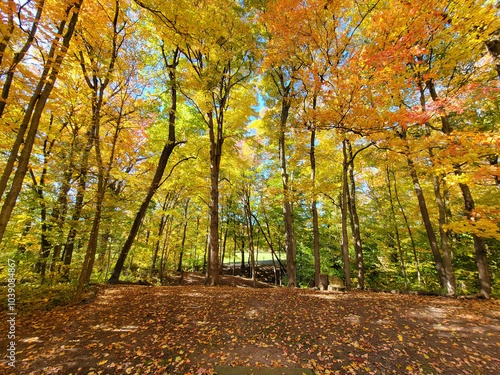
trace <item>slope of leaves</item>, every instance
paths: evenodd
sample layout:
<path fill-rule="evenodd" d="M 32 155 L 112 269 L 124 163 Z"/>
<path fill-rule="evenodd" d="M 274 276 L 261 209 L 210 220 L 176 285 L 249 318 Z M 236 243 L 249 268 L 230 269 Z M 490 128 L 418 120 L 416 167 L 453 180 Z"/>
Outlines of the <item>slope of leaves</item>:
<path fill-rule="evenodd" d="M 185 374 L 212 373 L 215 365 L 231 365 L 311 368 L 316 374 L 353 373 L 384 374 L 393 373 L 496 374 L 500 369 L 500 346 L 498 341 L 500 326 L 500 306 L 498 301 L 459 300 L 440 297 L 386 294 L 367 292 L 336 293 L 278 288 L 258 289 L 227 287 L 209 288 L 195 285 L 164 287 L 115 286 L 104 289 L 93 303 L 70 307 L 60 307 L 51 311 L 23 316 L 18 322 L 18 355 L 17 369 L 23 374 L 122 374 Z M 0 337 L 1 345 L 5 344 L 5 337 Z M 7 329 L 3 320 L 1 329 Z"/>

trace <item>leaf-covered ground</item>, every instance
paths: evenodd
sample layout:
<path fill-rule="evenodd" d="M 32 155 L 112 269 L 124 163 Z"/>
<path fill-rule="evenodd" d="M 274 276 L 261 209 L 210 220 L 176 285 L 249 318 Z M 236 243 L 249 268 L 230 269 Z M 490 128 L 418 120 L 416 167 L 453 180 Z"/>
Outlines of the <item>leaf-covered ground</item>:
<path fill-rule="evenodd" d="M 211 373 L 215 365 L 231 365 L 311 368 L 317 374 L 391 374 L 500 374 L 500 305 L 498 301 L 462 300 L 439 297 L 388 294 L 367 292 L 331 293 L 308 290 L 290 290 L 286 288 L 257 289 L 225 286 L 219 287 L 188 286 L 167 287 L 147 286 L 118 286 L 103 288 L 93 302 L 70 307 L 59 307 L 51 311 L 18 316 L 17 331 L 17 374 L 187 374 Z M 2 362 L 0 372 L 13 373 Z M 0 337 L 1 348 L 6 348 L 6 337 Z M 0 330 L 6 332 L 6 322 L 2 319 Z"/>

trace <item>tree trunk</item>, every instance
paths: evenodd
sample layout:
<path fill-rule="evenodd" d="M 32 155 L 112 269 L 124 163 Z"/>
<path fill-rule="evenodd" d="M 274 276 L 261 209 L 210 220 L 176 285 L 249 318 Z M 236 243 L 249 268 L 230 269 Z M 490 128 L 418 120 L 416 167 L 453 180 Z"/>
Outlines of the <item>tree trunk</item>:
<path fill-rule="evenodd" d="M 285 127 L 290 106 L 284 98 L 282 106 L 281 125 L 279 144 L 279 149 L 281 169 L 283 192 L 283 207 L 285 231 L 285 243 L 287 259 L 287 278 L 289 287 L 297 287 L 296 264 L 296 254 L 295 235 L 293 225 L 293 212 L 292 205 L 290 201 L 289 178 L 287 171 L 286 152 Z"/>
<path fill-rule="evenodd" d="M 279 121 L 279 158 L 281 170 L 283 193 L 283 209 L 285 237 L 285 246 L 287 261 L 287 273 L 288 287 L 297 287 L 296 257 L 296 245 L 293 221 L 293 206 L 290 197 L 289 176 L 287 172 L 286 147 L 286 126 L 290 109 L 292 104 L 291 99 L 293 95 L 293 88 L 294 80 L 291 76 L 287 83 L 284 70 L 281 66 L 273 71 L 272 76 L 275 86 L 279 93 L 281 101 L 281 109 Z M 292 66 L 291 70 L 296 70 Z"/>
<path fill-rule="evenodd" d="M 47 212 L 46 204 L 44 200 L 44 192 L 43 192 L 45 176 L 47 171 L 45 166 L 40 177 L 40 183 L 37 183 L 36 178 L 31 168 L 30 172 L 33 182 L 34 190 L 37 195 L 38 199 L 40 203 L 40 217 L 41 229 L 40 252 L 39 259 L 35 267 L 35 271 L 39 273 L 41 278 L 41 283 L 45 282 L 46 268 L 46 262 L 48 257 L 50 253 L 50 244 L 48 240 L 48 233 Z"/>
<path fill-rule="evenodd" d="M 107 253 L 108 253 L 109 241 L 111 237 L 111 231 L 109 227 L 108 227 L 103 234 L 100 235 L 99 248 L 99 250 L 97 254 L 97 262 L 96 266 L 98 271 L 101 275 L 104 269 L 106 257 Z M 103 281 L 104 281 L 108 280 L 105 277 Z"/>
<path fill-rule="evenodd" d="M 499 79 L 500 77 L 500 29 L 498 29 L 486 42 L 486 46 L 488 51 L 491 56 L 497 72 Z"/>
<path fill-rule="evenodd" d="M 160 244 L 160 240 L 162 236 L 166 224 L 169 219 L 169 215 L 167 215 L 163 212 L 165 211 L 167 207 L 167 203 L 169 199 L 170 193 L 167 193 L 162 207 L 162 211 L 163 211 L 158 231 L 158 238 L 155 245 L 155 251 L 154 249 L 150 270 L 150 277 L 152 277 L 156 263 L 156 259 L 158 254 Z"/>
<path fill-rule="evenodd" d="M 348 167 L 350 186 L 348 197 L 348 203 L 351 226 L 356 257 L 356 261 L 358 272 L 358 286 L 362 291 L 365 287 L 365 276 L 364 278 L 365 271 L 363 253 L 361 238 L 359 218 L 357 213 L 356 192 L 355 194 L 356 188 L 354 176 L 354 157 L 351 144 L 349 140 L 347 140 L 349 159 Z"/>
<path fill-rule="evenodd" d="M 246 220 L 249 246 L 250 258 L 251 271 L 251 275 L 254 287 L 256 287 L 256 271 L 255 264 L 254 243 L 253 232 L 252 215 L 250 207 L 250 194 L 248 190 L 244 192 L 244 208 Z"/>
<path fill-rule="evenodd" d="M 223 267 L 224 263 L 226 248 L 227 237 L 228 231 L 228 227 L 229 223 L 228 223 L 225 228 L 224 233 L 222 247 L 222 252 L 220 262 L 220 267 Z"/>
<path fill-rule="evenodd" d="M 491 295 L 491 280 L 488 265 L 486 245 L 484 239 L 474 233 L 473 234 L 474 246 L 476 262 L 478 270 L 480 285 L 480 295 L 485 298 L 489 299 Z M 469 188 L 465 183 L 459 183 L 465 203 L 465 210 L 469 221 L 474 223 L 475 219 L 474 214 L 475 204 Z M 456 173 L 460 175 L 462 173 L 458 167 L 455 169 Z"/>
<path fill-rule="evenodd" d="M 350 267 L 349 260 L 348 236 L 347 229 L 348 201 L 348 177 L 347 179 L 348 171 L 348 161 L 346 145 L 347 142 L 345 138 L 342 143 L 343 147 L 343 184 L 341 206 L 342 237 L 342 246 L 341 244 L 345 279 L 345 285 L 347 290 L 351 289 Z"/>
<path fill-rule="evenodd" d="M 70 164 L 64 173 L 63 179 L 56 203 L 51 215 L 51 227 L 55 229 L 58 233 L 58 240 L 53 250 L 53 254 L 50 269 L 53 273 L 56 269 L 56 263 L 59 259 L 63 241 L 63 228 L 66 217 L 66 214 L 68 206 L 68 201 L 67 196 L 71 186 L 71 177 L 73 173 L 72 164 L 70 161 Z"/>
<path fill-rule="evenodd" d="M 267 216 L 264 212 L 264 215 L 266 222 L 267 236 L 257 217 L 253 214 L 252 215 L 252 216 L 258 225 L 264 237 L 264 238 L 268 245 L 270 249 L 273 256 L 277 259 L 280 266 L 280 270 L 285 268 L 284 267 L 279 258 L 278 254 L 275 252 L 269 228 L 269 223 L 267 217 Z"/>
<path fill-rule="evenodd" d="M 184 220 L 185 220 L 183 228 L 183 235 L 181 244 L 181 248 L 177 270 L 178 272 L 182 272 L 182 266 L 184 249 L 185 245 L 186 235 L 188 223 L 188 209 L 189 203 L 191 198 L 187 198 L 186 201 L 184 211 Z"/>
<path fill-rule="evenodd" d="M 256 288 L 256 275 L 255 260 L 254 247 L 253 230 L 253 226 L 251 221 L 251 217 L 249 213 L 248 212 L 246 216 L 247 220 L 247 224 L 248 240 L 249 245 L 250 261 L 251 276 L 254 288 L 255 286 Z"/>
<path fill-rule="evenodd" d="M 452 262 L 452 255 L 448 245 L 448 231 L 445 230 L 446 220 L 446 208 L 440 189 L 440 182 L 438 176 L 434 175 L 433 178 L 433 183 L 436 200 L 438 206 L 439 212 L 439 227 L 441 242 L 441 246 L 443 253 L 443 257 L 445 270 L 447 281 L 446 289 L 449 295 L 453 296 L 456 292 L 456 288 L 455 277 Z"/>
<path fill-rule="evenodd" d="M 405 265 L 403 252 L 402 250 L 397 222 L 395 210 L 392 195 L 392 191 L 389 167 L 386 167 L 388 186 L 389 194 L 389 198 L 391 210 L 393 224 L 397 242 L 398 250 L 400 261 L 401 271 L 404 279 L 405 289 L 408 289 L 408 284 Z"/>
<path fill-rule="evenodd" d="M 88 134 L 88 141 L 83 153 L 78 186 L 75 202 L 75 210 L 71 219 L 71 225 L 69 230 L 62 257 L 63 263 L 63 277 L 69 280 L 69 268 L 71 264 L 75 241 L 77 233 L 77 228 L 81 215 L 84 203 L 84 198 L 86 190 L 86 179 L 88 171 L 88 159 L 93 140 L 93 136 Z"/>
<path fill-rule="evenodd" d="M 474 247 L 480 282 L 480 294 L 486 298 L 490 298 L 491 290 L 491 280 L 488 268 L 486 245 L 484 239 L 473 233 Z M 473 212 L 475 204 L 469 188 L 467 184 L 461 182 L 459 185 L 463 195 L 466 214 L 469 221 L 474 221 Z M 440 117 L 442 124 L 442 131 L 448 135 L 451 133 L 452 129 L 447 115 L 443 115 Z M 436 102 L 438 98 L 434 83 L 431 79 L 427 83 L 432 100 Z M 493 42 L 488 48 L 492 54 L 495 53 L 495 47 L 496 49 L 496 62 L 498 62 L 498 50 L 499 46 L 498 35 L 497 36 L 496 43 L 492 38 Z M 454 166 L 456 176 L 463 174 L 459 165 Z M 451 256 L 447 253 L 450 266 L 450 272 L 452 272 L 451 263 Z M 443 215 L 445 218 L 446 212 L 444 209 Z M 440 209 L 440 217 L 441 215 L 441 207 Z"/>
<path fill-rule="evenodd" d="M 438 246 L 434 230 L 431 223 L 425 199 L 418 177 L 413 160 L 407 154 L 407 161 L 411 177 L 414 185 L 414 189 L 417 197 L 422 218 L 426 231 L 429 242 L 436 266 L 441 287 L 445 288 L 448 283 L 443 262 Z"/>
<path fill-rule="evenodd" d="M 237 246 L 237 242 L 236 227 L 233 232 L 234 247 L 233 250 L 233 277 L 236 273 L 235 274 L 236 265 L 236 256 Z"/>
<path fill-rule="evenodd" d="M 20 254 L 24 254 L 26 251 L 26 243 L 24 242 L 23 241 L 30 231 L 32 227 L 33 223 L 31 217 L 25 220 L 24 227 L 21 237 L 22 239 L 18 246 L 17 253 Z M 33 211 L 33 207 L 29 210 Z"/>
<path fill-rule="evenodd" d="M 241 265 L 240 267 L 241 275 L 244 276 L 246 271 L 245 268 L 245 253 L 244 251 L 245 247 L 245 243 L 244 238 L 242 238 L 241 247 Z M 243 234 L 244 236 L 244 233 Z"/>
<path fill-rule="evenodd" d="M 196 234 L 194 238 L 193 251 L 193 256 L 192 260 L 191 269 L 193 272 L 196 270 L 197 256 L 197 249 L 199 234 L 200 214 L 197 215 L 196 224 L 196 230 L 195 232 Z"/>
<path fill-rule="evenodd" d="M 210 212 L 209 212 L 207 220 L 208 221 L 207 226 L 205 233 L 205 240 L 204 251 L 202 269 L 202 273 L 205 274 L 206 274 L 207 262 L 208 246 L 209 232 L 209 227 L 210 223 L 209 222 Z"/>
<path fill-rule="evenodd" d="M 272 254 L 272 258 L 273 268 L 274 278 L 275 286 L 278 286 L 278 276 L 277 269 L 275 261 L 275 256 L 273 252 Z"/>
<path fill-rule="evenodd" d="M 80 300 L 81 296 L 83 292 L 84 285 L 90 281 L 93 266 L 95 258 L 99 233 L 99 227 L 101 218 L 102 206 L 103 198 L 104 194 L 101 195 L 98 191 L 98 196 L 96 204 L 96 209 L 94 215 L 93 223 L 88 244 L 87 249 L 84 260 L 82 265 L 77 288 L 74 298 L 76 301 Z"/>
<path fill-rule="evenodd" d="M 31 167 L 29 170 L 33 181 L 34 189 L 38 197 L 40 203 L 41 235 L 40 258 L 36 266 L 36 270 L 40 273 L 42 284 L 45 280 L 47 265 L 47 260 L 50 254 L 50 249 L 51 243 L 49 239 L 50 224 L 47 219 L 47 207 L 44 196 L 45 182 L 45 178 L 47 173 L 48 163 L 48 157 L 51 152 L 51 149 L 54 143 L 54 139 L 49 145 L 48 135 L 43 142 L 43 167 L 39 183 L 37 183 L 36 177 Z M 53 120 L 53 116 L 51 116 L 51 125 Z"/>
<path fill-rule="evenodd" d="M 405 213 L 399 197 L 396 179 L 393 171 L 394 187 L 395 197 L 398 203 L 401 212 L 404 219 L 407 230 L 411 241 L 414 258 L 417 270 L 417 277 L 419 285 L 420 287 L 422 284 L 421 274 L 419 262 L 417 254 L 415 242 L 413 236 L 407 217 Z"/>
<path fill-rule="evenodd" d="M 126 259 L 131 248 L 150 202 L 159 186 L 162 177 L 169 158 L 175 146 L 175 141 L 169 141 L 164 147 L 153 179 L 146 196 L 137 213 L 130 232 L 118 258 L 111 276 L 107 283 L 113 284 L 118 281 Z"/>
<path fill-rule="evenodd" d="M 209 234 L 208 259 L 207 285 L 214 286 L 218 284 L 219 272 L 219 235 L 218 231 L 219 227 L 219 178 L 221 155 L 223 138 L 222 137 L 222 125 L 219 120 L 214 125 L 213 117 L 213 113 L 208 113 L 208 123 L 210 139 L 210 159 L 211 163 L 210 170 L 210 230 Z M 214 128 L 217 124 L 217 129 Z"/>
<path fill-rule="evenodd" d="M 163 243 L 161 256 L 160 263 L 160 271 L 159 269 L 160 277 L 160 281 L 162 285 L 163 283 L 164 269 L 168 255 L 170 251 L 170 244 L 171 236 L 173 229 L 173 218 L 174 217 L 170 216 L 166 227 L 164 242 Z"/>
<path fill-rule="evenodd" d="M 315 181 L 316 169 L 315 146 L 315 134 L 316 130 L 313 128 L 311 131 L 310 154 L 311 170 L 312 194 L 312 205 L 311 205 L 313 220 L 313 250 L 314 254 L 315 274 L 315 286 L 319 288 L 319 276 L 321 272 L 320 258 L 319 245 L 319 228 L 318 217 Z"/>
<path fill-rule="evenodd" d="M 80 160 L 79 179 L 75 201 L 75 207 L 71 221 L 71 225 L 69 230 L 62 257 L 63 263 L 63 277 L 69 281 L 69 270 L 71 263 L 74 250 L 74 245 L 77 233 L 77 228 L 79 220 L 80 220 L 84 204 L 84 199 L 86 192 L 86 188 L 87 176 L 89 168 L 89 158 L 91 150 L 94 144 L 95 137 L 94 136 L 96 130 L 95 127 L 96 123 L 92 122 L 90 127 L 86 133 L 86 143 Z"/>
<path fill-rule="evenodd" d="M 93 128 L 95 129 L 94 138 L 98 168 L 98 177 L 95 212 L 88 244 L 83 264 L 82 265 L 78 285 L 74 299 L 79 300 L 83 292 L 84 285 L 90 281 L 97 248 L 102 211 L 102 207 L 104 200 L 105 192 L 115 148 L 117 138 L 118 128 L 115 133 L 113 149 L 107 171 L 104 170 L 100 148 L 100 114 L 105 86 L 101 86 L 100 94 L 94 97 L 98 100 L 93 101 Z"/>

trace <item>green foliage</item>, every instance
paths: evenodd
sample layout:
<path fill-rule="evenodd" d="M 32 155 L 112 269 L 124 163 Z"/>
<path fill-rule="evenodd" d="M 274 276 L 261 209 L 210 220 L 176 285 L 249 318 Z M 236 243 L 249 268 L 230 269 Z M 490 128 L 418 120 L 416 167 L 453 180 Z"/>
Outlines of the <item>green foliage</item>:
<path fill-rule="evenodd" d="M 46 284 L 41 285 L 37 283 L 24 282 L 22 283 L 18 283 L 15 288 L 16 300 L 15 307 L 17 311 L 25 313 L 30 311 L 43 310 L 50 310 L 56 307 L 65 305 L 71 302 L 75 289 L 74 285 L 66 283 Z M 1 298 L 6 301 L 7 287 L 1 287 L 0 299 Z M 0 308 L 2 310 L 6 310 L 6 304 L 2 304 Z"/>

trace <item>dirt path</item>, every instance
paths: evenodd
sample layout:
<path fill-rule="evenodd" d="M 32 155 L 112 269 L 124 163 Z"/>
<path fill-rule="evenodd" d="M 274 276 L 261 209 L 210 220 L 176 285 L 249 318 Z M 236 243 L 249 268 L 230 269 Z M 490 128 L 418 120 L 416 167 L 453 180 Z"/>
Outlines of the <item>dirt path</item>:
<path fill-rule="evenodd" d="M 456 300 L 450 298 L 359 292 L 333 294 L 306 290 L 289 290 L 285 288 L 255 289 L 224 286 L 215 288 L 195 286 L 152 287 L 148 286 L 115 286 L 101 291 L 94 302 L 72 307 L 61 307 L 48 312 L 40 312 L 18 317 L 16 370 L 21 374 L 209 374 L 215 365 L 280 366 L 311 368 L 317 374 L 339 373 L 368 374 L 500 374 L 500 304 L 496 301 Z M 0 332 L 6 332 L 6 318 L 0 322 Z M 12 373 L 3 361 L 0 372 Z M 8 340 L 1 336 L 0 347 L 5 348 Z"/>

